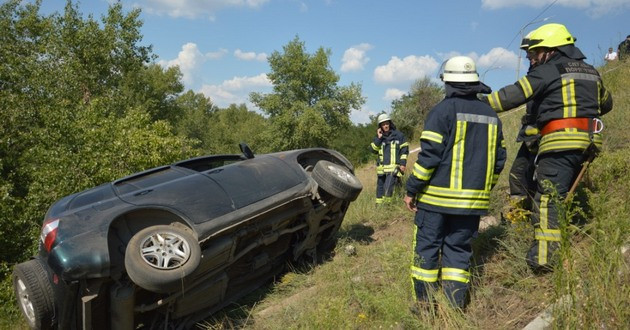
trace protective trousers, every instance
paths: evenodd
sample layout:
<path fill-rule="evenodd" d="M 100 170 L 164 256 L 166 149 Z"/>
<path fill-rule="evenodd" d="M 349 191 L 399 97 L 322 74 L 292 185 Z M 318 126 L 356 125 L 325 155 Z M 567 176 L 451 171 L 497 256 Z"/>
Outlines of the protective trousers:
<path fill-rule="evenodd" d="M 414 293 L 417 300 L 422 301 L 431 301 L 433 292 L 438 289 L 438 279 L 441 279 L 443 292 L 454 307 L 465 308 L 470 279 L 469 269 L 472 252 L 471 241 L 478 231 L 480 216 L 476 215 L 455 215 L 439 213 L 418 209 L 415 218 L 416 228 L 414 238 L 414 257 L 411 271 Z"/>
<path fill-rule="evenodd" d="M 564 202 L 565 198 L 580 170 L 584 159 L 583 152 L 579 150 L 539 154 L 536 172 L 537 190 L 534 200 L 534 206 L 531 221 L 535 230 L 535 239 L 526 257 L 528 265 L 535 271 L 549 271 L 552 267 L 551 261 L 555 251 L 559 248 L 559 243 L 561 239 L 561 233 L 559 227 L 558 211 L 557 204 Z M 558 194 L 553 197 L 553 190 Z M 544 184 L 547 180 L 551 184 Z"/>
<path fill-rule="evenodd" d="M 392 201 L 392 196 L 395 186 L 398 182 L 399 179 L 391 173 L 384 173 L 386 174 L 381 174 L 377 176 L 376 200 L 376 204 L 388 203 Z M 386 178 L 391 177 L 389 180 Z"/>
<path fill-rule="evenodd" d="M 513 162 L 512 166 L 510 170 L 509 179 L 510 196 L 523 199 L 533 197 L 536 191 L 536 183 L 533 177 L 535 168 L 534 162 L 536 154 L 530 151 L 525 143 L 522 143 Z"/>

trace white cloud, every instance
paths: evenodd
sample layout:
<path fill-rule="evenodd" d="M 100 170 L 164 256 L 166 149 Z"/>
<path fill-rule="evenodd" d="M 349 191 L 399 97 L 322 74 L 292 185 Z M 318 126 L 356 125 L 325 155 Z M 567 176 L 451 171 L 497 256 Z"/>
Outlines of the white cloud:
<path fill-rule="evenodd" d="M 410 55 L 402 59 L 395 56 L 391 58 L 387 64 L 382 66 L 378 66 L 374 71 L 374 79 L 380 83 L 400 83 L 412 81 L 432 74 L 439 68 L 439 63 L 432 57 L 427 55 L 421 56 Z"/>
<path fill-rule="evenodd" d="M 209 52 L 205 54 L 205 57 L 212 60 L 219 59 L 221 58 L 228 53 L 228 50 L 222 48 L 215 52 Z"/>
<path fill-rule="evenodd" d="M 370 116 L 374 116 L 378 113 L 377 112 L 370 110 L 366 108 L 362 108 L 358 110 L 355 109 L 351 110 L 350 117 L 351 121 L 356 124 L 365 124 L 370 123 Z"/>
<path fill-rule="evenodd" d="M 595 17 L 599 17 L 605 14 L 615 11 L 630 8 L 630 2 L 627 0 L 558 0 L 555 5 L 571 8 L 584 9 L 591 15 Z M 552 2 L 549 0 L 482 0 L 482 6 L 483 8 L 492 10 L 512 7 L 527 6 L 535 8 L 541 8 L 549 5 Z"/>
<path fill-rule="evenodd" d="M 269 90 L 272 86 L 272 84 L 265 73 L 251 77 L 234 77 L 233 79 L 227 80 L 218 85 L 203 85 L 199 91 L 211 99 L 213 103 L 221 107 L 226 107 L 233 103 L 238 104 L 245 103 L 248 107 L 253 108 L 252 104 L 248 102 L 249 93 L 255 91 L 259 92 Z"/>
<path fill-rule="evenodd" d="M 367 51 L 373 48 L 373 46 L 367 43 L 364 43 L 357 45 L 350 48 L 345 51 L 342 60 L 341 72 L 361 71 L 364 69 L 364 65 L 370 60 L 366 55 Z"/>
<path fill-rule="evenodd" d="M 496 68 L 505 68 L 516 69 L 518 62 L 518 55 L 513 52 L 501 47 L 495 47 L 486 54 L 481 55 L 477 61 L 478 71 L 480 71 L 478 67 L 484 67 L 490 70 Z"/>
<path fill-rule="evenodd" d="M 267 54 L 265 53 L 261 53 L 257 54 L 254 52 L 244 52 L 237 48 L 234 52 L 234 56 L 241 60 L 250 61 L 254 60 L 258 61 L 263 62 L 267 60 Z"/>
<path fill-rule="evenodd" d="M 199 78 L 199 69 L 207 60 L 220 59 L 228 50 L 222 49 L 216 52 L 212 52 L 204 54 L 199 50 L 197 44 L 189 42 L 183 45 L 181 50 L 176 58 L 172 60 L 162 60 L 157 63 L 165 67 L 179 66 L 184 84 L 188 86 L 193 85 Z"/>
<path fill-rule="evenodd" d="M 146 12 L 158 15 L 166 15 L 174 17 L 184 17 L 189 18 L 206 17 L 213 20 L 215 13 L 223 9 L 237 7 L 255 9 L 260 7 L 271 0 L 214 0 L 210 1 L 188 0 L 137 0 L 136 5 L 140 6 Z"/>
<path fill-rule="evenodd" d="M 391 101 L 399 98 L 406 94 L 406 92 L 399 89 L 393 88 L 387 88 L 385 92 L 385 97 L 384 95 L 383 100 L 387 101 Z"/>
<path fill-rule="evenodd" d="M 160 61 L 159 64 L 165 67 L 179 66 L 182 76 L 182 81 L 187 85 L 191 85 L 196 79 L 196 74 L 197 70 L 202 64 L 205 61 L 204 56 L 199 50 L 196 44 L 192 43 L 187 43 L 182 46 L 182 50 L 178 54 L 176 59 L 165 61 Z"/>

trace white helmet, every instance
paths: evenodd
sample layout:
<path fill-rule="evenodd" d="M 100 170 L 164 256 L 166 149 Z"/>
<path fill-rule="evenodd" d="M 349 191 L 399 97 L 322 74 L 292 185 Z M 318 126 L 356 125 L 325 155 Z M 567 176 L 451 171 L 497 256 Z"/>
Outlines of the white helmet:
<path fill-rule="evenodd" d="M 386 121 L 390 121 L 391 123 L 391 118 L 388 114 L 384 113 L 382 114 L 380 114 L 377 118 L 378 125 Z"/>
<path fill-rule="evenodd" d="M 479 78 L 474 61 L 470 57 L 464 56 L 455 56 L 448 60 L 444 63 L 443 73 L 441 77 L 444 82 L 478 82 Z"/>

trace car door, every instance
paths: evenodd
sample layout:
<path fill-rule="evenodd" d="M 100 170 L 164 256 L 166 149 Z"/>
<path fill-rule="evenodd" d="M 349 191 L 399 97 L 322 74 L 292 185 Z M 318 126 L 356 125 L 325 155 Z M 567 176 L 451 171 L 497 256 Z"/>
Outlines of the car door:
<path fill-rule="evenodd" d="M 213 179 L 201 173 L 173 166 L 159 168 L 154 171 L 114 182 L 114 186 L 120 198 L 128 203 L 149 208 L 163 208 L 175 210 L 184 215 L 195 223 L 203 222 L 223 215 L 233 211 L 235 207 L 224 189 Z"/>

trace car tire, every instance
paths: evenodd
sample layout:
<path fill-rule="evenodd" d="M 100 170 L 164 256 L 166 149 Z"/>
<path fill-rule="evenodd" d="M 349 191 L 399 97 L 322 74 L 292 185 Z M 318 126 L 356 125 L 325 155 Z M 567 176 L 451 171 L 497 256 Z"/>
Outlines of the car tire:
<path fill-rule="evenodd" d="M 345 167 L 322 159 L 321 161 L 317 162 L 312 172 L 312 177 L 321 188 L 332 196 L 348 201 L 355 201 L 363 188 L 359 180 Z"/>
<path fill-rule="evenodd" d="M 133 236 L 127 246 L 125 256 L 125 267 L 128 275 L 135 284 L 149 291 L 160 293 L 168 293 L 177 291 L 183 287 L 185 277 L 189 275 L 198 267 L 201 257 L 200 245 L 190 231 L 180 227 L 168 225 L 157 225 L 143 229 Z"/>
<path fill-rule="evenodd" d="M 53 325 L 54 305 L 53 307 L 54 296 L 52 288 L 48 278 L 47 273 L 39 259 L 33 259 L 26 262 L 16 265 L 13 271 L 13 287 L 20 309 L 25 317 L 31 329 L 52 329 Z"/>

